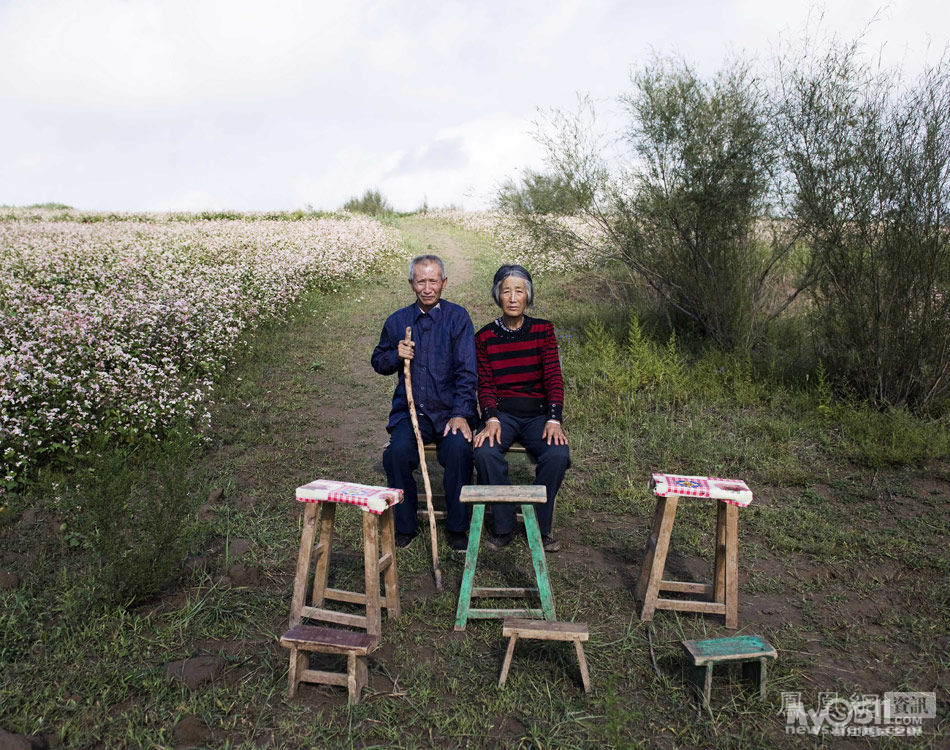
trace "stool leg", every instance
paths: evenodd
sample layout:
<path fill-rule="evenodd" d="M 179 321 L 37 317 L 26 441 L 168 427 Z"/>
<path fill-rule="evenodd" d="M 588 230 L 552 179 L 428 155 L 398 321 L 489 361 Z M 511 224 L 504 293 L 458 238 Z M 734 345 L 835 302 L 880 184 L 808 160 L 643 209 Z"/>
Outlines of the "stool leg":
<path fill-rule="evenodd" d="M 300 681 L 300 676 L 307 666 L 308 656 L 306 652 L 298 650 L 295 646 L 290 649 L 290 661 L 288 679 L 288 698 L 294 698 Z"/>
<path fill-rule="evenodd" d="M 661 520 L 654 540 L 652 533 L 648 545 L 647 555 L 644 560 L 644 566 L 641 572 L 641 579 L 647 581 L 643 598 L 643 607 L 641 613 L 641 621 L 651 621 L 656 608 L 656 603 L 663 574 L 679 497 L 674 495 L 664 498 L 658 498 L 657 513 Z M 654 528 L 658 527 L 655 520 Z"/>
<path fill-rule="evenodd" d="M 703 693 L 703 707 L 708 709 L 710 704 L 713 664 L 711 663 L 706 666 Z"/>
<path fill-rule="evenodd" d="M 588 666 L 582 643 L 579 639 L 574 642 L 583 685 L 585 692 L 589 694 L 591 690 L 590 680 Z"/>
<path fill-rule="evenodd" d="M 317 510 L 317 503 L 306 503 L 303 513 L 301 539 L 295 576 L 289 627 L 293 627 L 302 621 L 301 610 L 304 605 L 306 586 L 315 531 L 315 525 Z"/>
<path fill-rule="evenodd" d="M 717 501 L 715 540 L 715 558 L 713 580 L 713 590 L 714 594 L 713 601 L 724 604 L 726 600 L 726 509 L 730 504 L 721 501 Z"/>
<path fill-rule="evenodd" d="M 485 503 L 476 503 L 473 508 L 462 581 L 460 589 L 455 630 L 460 631 L 465 629 L 469 613 L 474 577 L 476 568 L 484 517 Z"/>
<path fill-rule="evenodd" d="M 738 507 L 731 504 L 726 504 L 726 580 L 725 603 L 726 607 L 725 624 L 727 628 L 734 629 L 738 627 L 738 566 L 737 562 L 738 548 L 738 534 L 737 529 Z"/>
<path fill-rule="evenodd" d="M 646 546 L 640 574 L 635 590 L 635 595 L 638 600 L 643 601 L 652 568 L 658 539 L 665 508 L 665 498 L 658 497 L 657 500 L 651 529 Z"/>
<path fill-rule="evenodd" d="M 356 705 L 360 699 L 360 688 L 357 671 L 357 656 L 353 653 L 347 654 L 347 681 L 349 702 Z"/>
<path fill-rule="evenodd" d="M 357 656 L 356 662 L 357 666 L 357 679 L 360 691 L 365 688 L 368 683 L 368 664 L 366 656 Z"/>
<path fill-rule="evenodd" d="M 541 604 L 545 619 L 551 621 L 555 620 L 554 599 L 550 584 L 543 546 L 534 508 L 531 503 L 521 504 L 522 513 L 533 564 Z"/>
<path fill-rule="evenodd" d="M 514 634 L 510 637 L 503 663 L 499 681 L 499 687 L 503 686 L 506 682 L 510 667 L 516 642 L 518 638 L 517 634 Z"/>
<path fill-rule="evenodd" d="M 397 567 L 396 561 L 394 519 L 392 508 L 387 508 L 380 517 L 381 527 L 381 539 L 382 553 L 391 555 L 391 562 L 384 575 L 384 585 L 387 613 L 390 618 L 398 618 L 401 613 Z"/>
<path fill-rule="evenodd" d="M 378 516 L 368 512 L 363 512 L 364 567 L 365 591 L 367 626 L 367 634 L 381 636 L 381 615 L 379 561 L 379 541 Z"/>
<path fill-rule="evenodd" d="M 320 534 L 319 541 L 321 552 L 315 570 L 311 602 L 313 607 L 322 607 L 324 603 L 324 596 L 327 586 L 329 566 L 334 533 L 334 527 L 336 504 L 331 502 L 320 503 Z"/>
<path fill-rule="evenodd" d="M 759 676 L 759 694 L 760 700 L 765 700 L 766 696 L 767 665 L 767 659 L 763 656 L 759 661 L 760 665 Z"/>

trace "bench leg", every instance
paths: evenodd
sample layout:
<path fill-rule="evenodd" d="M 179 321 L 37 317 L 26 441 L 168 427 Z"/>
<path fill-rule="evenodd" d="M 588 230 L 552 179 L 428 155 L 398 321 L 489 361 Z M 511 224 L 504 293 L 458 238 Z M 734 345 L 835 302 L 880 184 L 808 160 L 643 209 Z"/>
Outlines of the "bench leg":
<path fill-rule="evenodd" d="M 514 651 L 515 645 L 518 639 L 517 633 L 510 637 L 502 667 L 498 685 L 500 687 L 504 685 L 507 679 Z"/>
<path fill-rule="evenodd" d="M 473 507 L 462 582 L 460 588 L 455 630 L 460 631 L 465 629 L 470 609 L 472 591 L 484 519 L 485 503 L 476 503 Z"/>
<path fill-rule="evenodd" d="M 703 691 L 703 707 L 708 709 L 710 704 L 713 667 L 712 662 L 706 666 Z"/>
<path fill-rule="evenodd" d="M 585 692 L 589 694 L 591 690 L 590 680 L 588 666 L 582 643 L 580 640 L 575 640 L 574 642 L 583 685 Z"/>

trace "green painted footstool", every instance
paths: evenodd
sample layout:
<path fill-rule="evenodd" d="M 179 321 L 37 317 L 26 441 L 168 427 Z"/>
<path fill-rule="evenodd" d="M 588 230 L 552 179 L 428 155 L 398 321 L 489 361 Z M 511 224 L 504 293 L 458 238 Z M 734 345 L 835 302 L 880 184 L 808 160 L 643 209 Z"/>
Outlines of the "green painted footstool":
<path fill-rule="evenodd" d="M 473 505 L 463 577 L 459 597 L 455 627 L 456 631 L 464 630 L 469 618 L 497 618 L 516 617 L 555 620 L 554 599 L 550 584 L 544 550 L 533 504 L 546 502 L 546 487 L 539 485 L 467 485 L 462 487 L 459 501 Z M 520 503 L 537 584 L 537 588 L 501 588 L 475 587 L 474 582 L 486 503 Z M 542 607 L 513 609 L 499 608 L 476 608 L 471 606 L 471 599 L 477 597 L 502 598 L 515 598 L 537 596 Z"/>
<path fill-rule="evenodd" d="M 759 636 L 737 636 L 728 638 L 688 641 L 681 642 L 683 647 L 692 660 L 693 676 L 697 689 L 702 684 L 701 693 L 703 706 L 709 706 L 713 668 L 716 663 L 731 662 L 743 662 L 743 673 L 748 676 L 758 661 L 759 675 L 759 697 L 764 700 L 766 694 L 767 660 L 777 658 L 777 652 L 771 645 Z"/>

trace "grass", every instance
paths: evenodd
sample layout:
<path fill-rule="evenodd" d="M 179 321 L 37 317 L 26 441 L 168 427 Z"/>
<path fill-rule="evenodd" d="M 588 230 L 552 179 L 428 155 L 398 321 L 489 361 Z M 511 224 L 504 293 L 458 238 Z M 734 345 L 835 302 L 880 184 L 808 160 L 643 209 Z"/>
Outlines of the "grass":
<path fill-rule="evenodd" d="M 183 718 L 195 717 L 205 733 L 198 745 L 221 747 L 719 747 L 799 746 L 802 740 L 785 735 L 779 693 L 801 691 L 805 706 L 817 708 L 818 692 L 937 691 L 939 716 L 911 746 L 941 746 L 946 742 L 950 599 L 946 504 L 949 476 L 946 422 L 878 412 L 836 400 L 815 383 L 761 363 L 732 360 L 673 338 L 644 314 L 635 320 L 598 296 L 593 276 L 537 279 L 538 314 L 556 322 L 568 388 L 565 425 L 575 460 L 559 499 L 554 531 L 566 548 L 548 559 L 559 618 L 588 621 L 592 634 L 586 650 L 595 692 L 583 695 L 569 644 L 519 643 L 506 688 L 495 687 L 505 646 L 498 623 L 472 622 L 462 634 L 453 630 L 463 559 L 449 552 L 440 524 L 444 592 L 435 593 L 426 534 L 398 555 L 403 616 L 383 622 L 383 646 L 370 660 L 370 685 L 363 703 L 348 709 L 343 689 L 304 686 L 295 701 L 286 700 L 287 655 L 276 642 L 286 623 L 300 530 L 293 488 L 320 475 L 382 484 L 381 451 L 393 380 L 372 374 L 368 360 L 386 314 L 411 300 L 405 273 L 409 255 L 432 250 L 450 259 L 446 298 L 466 304 L 477 328 L 493 316 L 488 284 L 500 260 L 478 236 L 418 216 L 393 219 L 404 235 L 405 258 L 394 258 L 389 272 L 330 297 L 312 294 L 288 323 L 263 329 L 218 390 L 213 430 L 187 468 L 187 484 L 205 505 L 191 521 L 186 559 L 160 595 L 130 607 L 103 600 L 87 579 L 89 550 L 64 528 L 64 507 L 38 485 L 2 513 L 2 566 L 20 575 L 20 586 L 0 590 L 0 728 L 45 736 L 53 746 L 172 746 Z M 779 651 L 765 702 L 733 671 L 716 672 L 711 711 L 696 714 L 678 641 L 729 634 L 719 618 L 660 611 L 650 627 L 640 623 L 633 591 L 654 506 L 645 482 L 652 470 L 739 475 L 755 489 L 755 502 L 740 513 L 740 632 L 764 635 Z M 705 578 L 711 553 L 712 508 L 700 501 L 680 503 L 669 563 L 670 574 L 689 580 Z M 340 507 L 333 581 L 358 588 L 362 577 L 358 510 Z M 519 541 L 496 555 L 480 554 L 479 578 L 517 581 L 531 570 L 526 546 Z M 192 690 L 165 676 L 165 664 L 198 655 L 218 656 L 224 663 L 219 677 Z M 235 585 L 234 564 L 257 571 L 257 584 Z M 63 469 L 48 481 L 74 488 L 76 474 Z M 236 539 L 249 549 L 235 556 Z"/>

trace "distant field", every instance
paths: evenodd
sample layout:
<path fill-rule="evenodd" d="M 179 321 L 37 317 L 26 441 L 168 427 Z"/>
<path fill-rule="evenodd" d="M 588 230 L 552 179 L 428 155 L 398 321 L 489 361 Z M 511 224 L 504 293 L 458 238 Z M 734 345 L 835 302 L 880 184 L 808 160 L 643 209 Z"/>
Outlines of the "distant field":
<path fill-rule="evenodd" d="M 91 214 L 51 208 L 0 211 L 0 444 L 3 448 L 0 487 L 12 488 L 32 460 L 77 448 L 91 430 L 125 436 L 158 431 L 179 417 L 206 421 L 213 383 L 249 330 L 266 320 L 281 318 L 304 290 L 318 287 L 330 291 L 346 279 L 364 275 L 397 249 L 397 233 L 372 219 L 343 216 L 286 221 L 270 215 L 204 219 L 174 214 Z"/>

